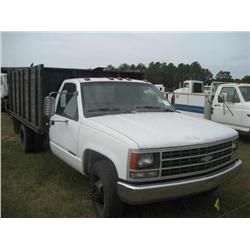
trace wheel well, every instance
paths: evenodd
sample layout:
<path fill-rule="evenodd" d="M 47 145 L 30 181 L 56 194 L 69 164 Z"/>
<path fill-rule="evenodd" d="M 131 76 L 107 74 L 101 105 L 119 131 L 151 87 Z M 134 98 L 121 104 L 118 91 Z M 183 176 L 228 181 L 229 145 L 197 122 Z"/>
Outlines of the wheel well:
<path fill-rule="evenodd" d="M 83 158 L 84 169 L 84 173 L 87 175 L 89 175 L 89 172 L 91 167 L 93 163 L 97 161 L 104 160 L 109 161 L 114 167 L 114 163 L 108 158 L 102 154 L 93 150 L 89 150 L 89 149 L 85 151 Z"/>

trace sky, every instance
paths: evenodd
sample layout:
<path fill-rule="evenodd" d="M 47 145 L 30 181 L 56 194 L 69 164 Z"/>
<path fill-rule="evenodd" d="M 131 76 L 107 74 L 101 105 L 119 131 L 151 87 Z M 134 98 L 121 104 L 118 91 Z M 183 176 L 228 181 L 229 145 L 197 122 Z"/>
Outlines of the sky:
<path fill-rule="evenodd" d="M 180 63 L 189 64 L 197 60 L 203 67 L 208 68 L 215 75 L 221 70 L 230 71 L 233 78 L 241 78 L 246 75 L 250 75 L 250 32 L 145 32 L 122 32 L 118 33 L 112 32 L 2 32 L 1 41 L 2 48 L 1 55 L 2 66 L 8 67 L 15 66 L 28 66 L 32 63 L 37 64 L 43 64 L 48 67 L 90 68 L 101 67 L 109 65 L 118 66 L 123 63 L 134 64 L 142 63 L 146 65 L 153 61 L 158 62 L 174 63 L 176 66 Z"/>

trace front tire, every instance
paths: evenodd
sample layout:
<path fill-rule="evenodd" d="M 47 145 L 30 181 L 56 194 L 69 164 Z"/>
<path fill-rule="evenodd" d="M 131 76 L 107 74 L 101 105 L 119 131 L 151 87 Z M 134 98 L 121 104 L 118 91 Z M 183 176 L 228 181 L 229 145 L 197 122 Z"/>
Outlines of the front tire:
<path fill-rule="evenodd" d="M 94 163 L 90 171 L 90 182 L 91 196 L 96 213 L 96 217 L 121 217 L 123 210 L 123 205 L 119 198 L 117 194 L 117 188 L 116 188 L 118 177 L 114 166 L 108 161 L 102 160 Z"/>

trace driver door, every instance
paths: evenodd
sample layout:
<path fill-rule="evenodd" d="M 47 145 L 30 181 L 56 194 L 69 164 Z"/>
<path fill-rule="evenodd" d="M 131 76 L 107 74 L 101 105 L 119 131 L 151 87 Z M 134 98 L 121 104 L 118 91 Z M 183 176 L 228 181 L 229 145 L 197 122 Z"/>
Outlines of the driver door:
<path fill-rule="evenodd" d="M 50 122 L 51 122 L 50 129 L 50 142 L 52 151 L 60 158 L 66 162 L 73 167 L 77 166 L 78 142 L 78 135 L 80 124 L 79 125 L 78 103 L 77 88 L 76 84 L 72 83 L 65 83 L 62 90 L 57 102 L 56 110 L 55 114 L 51 117 Z"/>

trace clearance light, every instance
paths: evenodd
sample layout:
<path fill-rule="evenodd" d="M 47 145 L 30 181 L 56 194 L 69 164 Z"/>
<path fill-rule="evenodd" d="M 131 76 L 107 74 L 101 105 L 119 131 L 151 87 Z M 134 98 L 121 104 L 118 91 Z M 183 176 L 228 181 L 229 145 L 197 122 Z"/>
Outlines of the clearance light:
<path fill-rule="evenodd" d="M 131 78 L 127 77 L 125 79 L 129 81 L 131 81 Z"/>
<path fill-rule="evenodd" d="M 114 80 L 114 78 L 112 77 L 108 77 L 109 80 Z"/>
<path fill-rule="evenodd" d="M 92 79 L 87 77 L 83 79 L 86 81 L 88 81 Z"/>
<path fill-rule="evenodd" d="M 121 77 L 117 77 L 118 80 L 123 80 L 123 78 Z"/>

